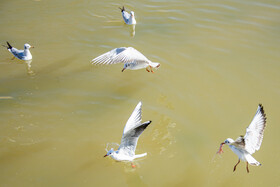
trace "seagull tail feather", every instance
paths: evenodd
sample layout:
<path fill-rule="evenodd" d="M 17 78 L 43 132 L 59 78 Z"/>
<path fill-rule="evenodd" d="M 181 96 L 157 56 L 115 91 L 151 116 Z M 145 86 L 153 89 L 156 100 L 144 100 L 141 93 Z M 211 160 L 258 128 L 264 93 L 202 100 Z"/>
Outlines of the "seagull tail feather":
<path fill-rule="evenodd" d="M 7 48 L 10 49 L 12 49 L 12 46 L 8 43 L 10 42 L 6 42 L 8 46 Z"/>
<path fill-rule="evenodd" d="M 155 68 L 159 68 L 160 64 L 161 63 L 155 62 L 150 62 L 150 65 Z"/>
<path fill-rule="evenodd" d="M 250 165 L 259 166 L 261 166 L 261 164 L 253 157 L 249 154 L 248 153 L 245 157 L 247 161 Z"/>
<path fill-rule="evenodd" d="M 142 153 L 144 154 L 139 154 L 134 156 L 134 158 L 138 158 L 143 157 L 147 155 L 147 153 Z"/>
<path fill-rule="evenodd" d="M 121 12 L 125 11 L 124 5 L 121 9 L 121 7 L 118 8 L 122 11 Z"/>

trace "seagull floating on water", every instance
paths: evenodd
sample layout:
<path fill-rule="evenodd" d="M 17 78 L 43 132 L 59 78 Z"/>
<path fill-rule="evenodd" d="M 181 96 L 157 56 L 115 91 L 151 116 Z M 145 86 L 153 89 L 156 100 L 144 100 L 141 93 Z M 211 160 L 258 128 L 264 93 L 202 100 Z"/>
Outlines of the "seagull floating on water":
<path fill-rule="evenodd" d="M 120 6 L 121 13 L 122 11 L 122 16 L 126 24 L 130 25 L 134 25 L 136 24 L 135 15 L 134 17 L 134 13 L 132 10 L 130 13 L 126 12 L 124 6 L 121 8 Z"/>
<path fill-rule="evenodd" d="M 153 73 L 155 72 L 151 69 L 154 68 L 158 68 L 160 65 L 160 63 L 150 61 L 141 53 L 132 47 L 119 47 L 121 48 L 116 48 L 106 53 L 99 56 L 92 60 L 92 64 L 104 64 L 108 65 L 109 64 L 124 63 L 124 68 L 123 66 L 122 72 L 126 69 L 136 70 L 139 69 L 146 68 L 146 69 L 149 73 L 150 71 Z M 150 70 L 147 68 L 150 67 Z"/>
<path fill-rule="evenodd" d="M 110 156 L 115 160 L 118 161 L 128 161 L 132 162 L 134 159 L 146 156 L 147 154 L 148 153 L 138 154 L 140 155 L 135 155 L 135 151 L 137 144 L 138 139 L 139 137 L 146 128 L 151 122 L 152 121 L 146 121 L 148 122 L 141 123 L 142 119 L 141 110 L 142 104 L 140 101 L 132 113 L 125 126 L 124 129 L 122 137 L 120 146 L 119 146 L 118 150 L 114 151 L 113 148 L 109 150 L 105 156 L 103 157 Z M 136 166 L 132 164 L 132 168 Z"/>
<path fill-rule="evenodd" d="M 34 48 L 34 47 L 28 44 L 24 44 L 24 50 L 19 50 L 13 47 L 8 43 L 10 42 L 7 42 L 7 45 L 9 46 L 2 45 L 7 48 L 9 52 L 10 52 L 14 55 L 13 60 L 14 58 L 15 57 L 21 60 L 31 60 L 32 58 L 32 56 L 29 50 L 30 48 Z"/>
<path fill-rule="evenodd" d="M 237 163 L 234 167 L 233 171 L 235 171 L 237 166 L 240 162 L 240 159 L 244 161 L 246 161 L 246 167 L 248 174 L 249 172 L 248 164 L 256 166 L 260 166 L 261 164 L 256 160 L 252 156 L 252 154 L 256 152 L 255 151 L 259 150 L 263 139 L 264 130 L 266 126 L 266 115 L 261 104 L 259 104 L 257 111 L 250 125 L 247 127 L 245 136 L 241 136 L 236 139 L 235 142 L 232 138 L 228 138 L 223 142 L 221 144 L 219 150 L 217 153 L 221 154 L 223 152 L 222 148 L 224 144 L 225 144 L 229 145 L 230 149 L 239 157 L 239 159 Z"/>

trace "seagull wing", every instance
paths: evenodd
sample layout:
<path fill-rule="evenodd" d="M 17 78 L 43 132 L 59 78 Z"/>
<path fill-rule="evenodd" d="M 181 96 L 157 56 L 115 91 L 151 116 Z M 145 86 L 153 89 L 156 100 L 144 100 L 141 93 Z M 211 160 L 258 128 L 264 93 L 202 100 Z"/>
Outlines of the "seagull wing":
<path fill-rule="evenodd" d="M 263 139 L 264 130 L 266 126 L 266 115 L 261 104 L 259 104 L 257 111 L 250 125 L 247 127 L 245 137 L 244 135 L 245 145 L 245 149 L 248 153 L 252 154 L 256 151 L 259 150 Z"/>
<path fill-rule="evenodd" d="M 107 64 L 125 63 L 140 62 L 145 62 L 149 61 L 144 55 L 135 49 L 131 47 L 119 47 L 121 48 L 116 48 L 108 52 L 97 57 L 91 61 L 93 65 L 94 64 Z"/>
<path fill-rule="evenodd" d="M 13 47 L 9 49 L 8 49 L 13 55 L 19 59 L 22 59 L 24 54 L 24 50 L 19 50 Z"/>
<path fill-rule="evenodd" d="M 130 130 L 140 125 L 142 120 L 142 102 L 140 101 L 135 108 L 127 122 L 124 128 L 123 135 L 125 134 Z"/>
<path fill-rule="evenodd" d="M 134 156 L 137 143 L 139 137 L 144 130 L 151 122 L 146 122 L 142 124 L 141 125 L 142 116 L 141 114 L 142 102 L 139 102 L 138 104 L 132 113 L 126 124 L 124 129 L 123 134 L 121 141 L 120 148 L 119 146 L 119 151 L 123 151 L 124 154 L 129 154 L 130 156 Z"/>
<path fill-rule="evenodd" d="M 128 23 L 131 16 L 128 12 L 124 11 L 122 11 L 122 16 L 126 24 L 127 23 Z"/>
<path fill-rule="evenodd" d="M 130 156 L 134 156 L 138 140 L 140 136 L 146 128 L 151 122 L 152 121 L 147 121 L 146 123 L 140 124 L 132 129 L 131 129 L 124 134 L 123 135 L 119 149 L 119 152 L 121 152 Z"/>

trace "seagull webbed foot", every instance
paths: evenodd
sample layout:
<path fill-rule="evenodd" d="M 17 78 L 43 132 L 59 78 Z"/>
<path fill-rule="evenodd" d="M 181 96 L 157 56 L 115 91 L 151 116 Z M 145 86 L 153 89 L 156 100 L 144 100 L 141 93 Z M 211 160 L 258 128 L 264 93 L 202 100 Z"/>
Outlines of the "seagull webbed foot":
<path fill-rule="evenodd" d="M 132 163 L 131 162 L 131 167 L 134 168 L 137 166 L 135 165 Z"/>

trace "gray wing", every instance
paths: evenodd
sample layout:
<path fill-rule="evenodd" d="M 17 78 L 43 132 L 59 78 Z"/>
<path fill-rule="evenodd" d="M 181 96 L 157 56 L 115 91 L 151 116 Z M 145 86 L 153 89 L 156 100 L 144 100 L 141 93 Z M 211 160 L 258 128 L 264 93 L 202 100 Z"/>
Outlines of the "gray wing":
<path fill-rule="evenodd" d="M 19 50 L 13 47 L 10 49 L 8 49 L 13 55 L 19 59 L 22 59 L 24 54 L 24 50 Z"/>
<path fill-rule="evenodd" d="M 266 115 L 261 104 L 259 104 L 257 111 L 250 125 L 247 127 L 245 137 L 244 135 L 245 144 L 245 148 L 248 153 L 252 154 L 257 150 L 259 150 L 263 139 L 264 130 L 266 126 Z"/>
<path fill-rule="evenodd" d="M 127 23 L 128 23 L 131 16 L 128 12 L 124 11 L 122 11 L 122 16 L 126 24 Z"/>
<path fill-rule="evenodd" d="M 140 62 L 138 63 L 150 61 L 144 56 L 144 55 L 132 47 L 119 47 L 121 48 L 116 48 L 108 52 L 97 57 L 91 61 L 93 65 L 94 64 L 107 64 L 125 63 Z"/>
<path fill-rule="evenodd" d="M 135 154 L 135 152 L 137 144 L 139 137 L 150 123 L 151 123 L 151 121 L 147 121 L 146 123 L 140 124 L 136 127 L 132 129 L 131 129 L 125 133 L 123 135 L 119 149 L 119 152 L 123 152 L 125 154 L 129 154 L 127 155 L 134 156 Z"/>

